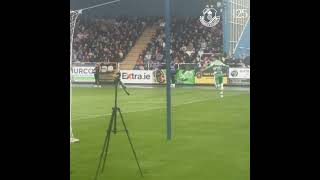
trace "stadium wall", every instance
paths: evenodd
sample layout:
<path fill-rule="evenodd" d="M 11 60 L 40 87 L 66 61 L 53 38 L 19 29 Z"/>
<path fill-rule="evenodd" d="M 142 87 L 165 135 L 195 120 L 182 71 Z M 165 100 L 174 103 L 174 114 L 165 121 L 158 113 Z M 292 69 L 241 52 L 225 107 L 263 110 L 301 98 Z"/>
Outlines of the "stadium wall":
<path fill-rule="evenodd" d="M 242 35 L 236 48 L 234 55 L 236 58 L 240 58 L 242 54 L 243 55 L 246 55 L 244 56 L 250 55 L 250 18 L 248 22 L 249 23 L 247 23 Z"/>
<path fill-rule="evenodd" d="M 249 54 L 250 52 L 250 0 L 223 0 L 224 11 L 223 18 L 223 42 L 224 52 L 229 55 L 238 58 L 240 54 L 244 53 Z"/>

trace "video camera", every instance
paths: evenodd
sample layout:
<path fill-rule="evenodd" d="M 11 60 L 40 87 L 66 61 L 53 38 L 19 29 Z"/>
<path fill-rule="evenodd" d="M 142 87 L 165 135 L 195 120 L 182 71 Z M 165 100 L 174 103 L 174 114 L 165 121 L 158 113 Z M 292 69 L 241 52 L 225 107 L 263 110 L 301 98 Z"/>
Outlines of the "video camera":
<path fill-rule="evenodd" d="M 120 76 L 121 78 L 121 73 L 119 72 L 118 71 L 115 75 L 115 77 L 114 82 L 117 88 L 118 84 L 120 85 L 127 95 L 130 95 L 128 91 L 127 92 L 126 87 L 121 80 Z"/>
<path fill-rule="evenodd" d="M 115 80 L 120 80 L 121 74 L 122 73 L 118 72 L 115 74 Z"/>

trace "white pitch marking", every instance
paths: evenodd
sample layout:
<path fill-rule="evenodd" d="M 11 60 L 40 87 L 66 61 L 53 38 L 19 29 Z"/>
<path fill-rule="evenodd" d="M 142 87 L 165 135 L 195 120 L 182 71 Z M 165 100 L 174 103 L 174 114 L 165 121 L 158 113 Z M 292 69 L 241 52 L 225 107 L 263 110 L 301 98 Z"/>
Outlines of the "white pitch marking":
<path fill-rule="evenodd" d="M 86 119 L 90 118 L 101 117 L 111 115 L 111 113 L 107 113 L 107 114 L 100 115 L 84 114 L 83 115 L 88 117 L 74 118 L 73 121 L 75 120 L 77 121 Z M 216 98 L 204 100 L 199 100 L 191 101 L 183 103 L 176 105 L 171 106 L 174 107 L 175 107 L 183 105 L 190 104 L 194 103 L 207 101 L 215 99 L 220 99 L 220 97 L 216 97 Z M 130 111 L 122 112 L 122 114 L 131 113 L 147 111 L 152 110 L 163 109 L 166 107 L 161 108 L 157 107 L 158 108 L 150 108 L 142 110 Z M 238 94 L 227 96 L 228 97 L 238 96 L 243 94 L 245 93 L 241 93 L 239 94 Z"/>

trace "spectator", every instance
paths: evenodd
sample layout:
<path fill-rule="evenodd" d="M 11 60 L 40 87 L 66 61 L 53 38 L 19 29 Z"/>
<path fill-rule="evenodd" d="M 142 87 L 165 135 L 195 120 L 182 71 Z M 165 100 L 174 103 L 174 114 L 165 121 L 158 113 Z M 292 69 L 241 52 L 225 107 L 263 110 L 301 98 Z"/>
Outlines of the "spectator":
<path fill-rule="evenodd" d="M 220 22 L 215 28 L 205 28 L 200 25 L 198 18 L 173 18 L 172 23 L 172 38 L 171 43 L 173 48 L 169 50 L 173 61 L 181 63 L 195 63 L 200 61 L 199 57 L 201 57 L 204 52 L 215 54 L 220 52 L 222 48 L 222 27 Z M 145 50 L 151 50 L 152 55 L 155 56 L 157 61 L 161 59 L 161 63 L 164 63 L 165 59 L 160 57 L 159 53 L 163 55 L 164 54 L 163 50 L 165 46 L 164 42 L 164 28 L 160 27 L 156 34 L 152 39 L 152 41 Z"/>
<path fill-rule="evenodd" d="M 163 58 L 163 53 L 162 55 L 159 51 L 156 55 L 156 61 L 161 62 L 162 62 Z"/>
<path fill-rule="evenodd" d="M 107 19 L 109 18 L 100 18 L 102 19 L 84 17 L 76 24 L 75 34 L 77 34 L 74 39 L 73 48 L 75 51 L 75 55 L 73 59 L 77 59 L 80 61 L 94 61 L 98 62 L 103 61 L 122 61 L 125 57 L 134 44 L 137 39 L 145 27 L 144 23 L 143 18 L 134 18 L 122 17 Z"/>
<path fill-rule="evenodd" d="M 83 18 L 76 24 L 74 43 L 73 49 L 74 49 L 73 61 L 77 60 L 83 62 L 94 61 L 121 62 L 127 55 L 146 26 L 150 26 L 157 25 L 159 28 L 147 46 L 142 53 L 142 57 L 137 60 L 137 64 L 139 68 L 143 65 L 147 66 L 148 63 L 152 63 L 152 68 L 160 68 L 162 63 L 165 61 L 164 55 L 165 43 L 164 22 L 163 18 L 155 17 L 144 17 L 146 18 L 130 17 L 102 18 L 92 18 L 81 16 Z M 170 52 L 172 60 L 176 63 L 191 63 L 206 64 L 208 60 L 204 57 L 203 53 L 210 53 L 214 55 L 220 54 L 222 50 L 222 22 L 212 28 L 206 28 L 200 24 L 199 19 L 195 17 L 189 18 L 178 18 L 174 17 L 172 20 L 172 35 Z M 226 58 L 226 62 L 234 62 L 233 60 Z"/>

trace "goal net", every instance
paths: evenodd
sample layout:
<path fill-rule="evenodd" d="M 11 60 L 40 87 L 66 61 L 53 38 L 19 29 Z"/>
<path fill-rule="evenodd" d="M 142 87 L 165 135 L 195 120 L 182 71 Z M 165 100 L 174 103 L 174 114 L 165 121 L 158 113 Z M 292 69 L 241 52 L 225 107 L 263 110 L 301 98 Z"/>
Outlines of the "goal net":
<path fill-rule="evenodd" d="M 75 138 L 73 133 L 72 126 L 72 67 L 73 49 L 73 43 L 74 31 L 77 19 L 79 15 L 80 13 L 81 15 L 81 10 L 79 11 L 70 11 L 70 143 L 74 143 L 79 141 L 79 139 Z"/>

